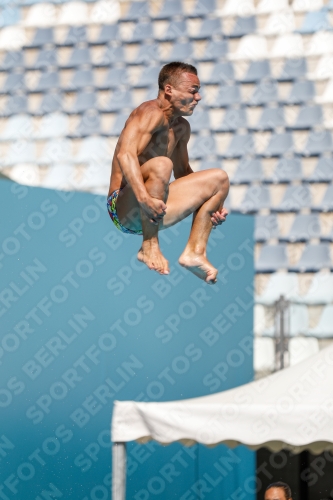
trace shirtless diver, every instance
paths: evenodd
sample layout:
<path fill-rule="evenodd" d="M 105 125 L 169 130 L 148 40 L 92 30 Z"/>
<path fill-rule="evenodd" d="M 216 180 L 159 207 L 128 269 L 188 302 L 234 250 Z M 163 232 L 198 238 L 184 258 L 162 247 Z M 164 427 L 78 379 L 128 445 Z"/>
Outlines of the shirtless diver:
<path fill-rule="evenodd" d="M 143 241 L 138 253 L 138 259 L 152 269 L 161 274 L 169 274 L 169 265 L 159 247 L 158 232 L 177 223 L 193 213 L 193 220 L 189 239 L 184 250 L 179 259 L 179 264 L 209 284 L 216 284 L 218 271 L 206 258 L 206 247 L 211 230 L 225 221 L 228 213 L 223 204 L 228 194 L 229 182 L 226 172 L 220 169 L 210 169 L 193 173 L 189 163 L 187 146 L 190 136 L 190 125 L 184 117 L 192 115 L 201 98 L 199 93 L 200 83 L 196 68 L 192 65 L 180 62 L 173 62 L 164 66 L 159 73 L 158 81 L 159 89 L 157 98 L 140 104 L 130 115 L 121 133 L 114 153 L 107 204 L 110 216 L 117 228 L 126 233 L 142 235 Z M 172 171 L 176 180 L 170 182 Z"/>

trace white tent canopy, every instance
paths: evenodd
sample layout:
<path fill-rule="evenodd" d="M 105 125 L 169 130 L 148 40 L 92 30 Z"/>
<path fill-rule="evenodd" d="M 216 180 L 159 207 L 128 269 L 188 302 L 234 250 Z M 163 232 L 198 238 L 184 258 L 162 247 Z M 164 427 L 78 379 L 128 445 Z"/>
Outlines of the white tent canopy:
<path fill-rule="evenodd" d="M 213 446 L 222 443 L 232 447 L 242 443 L 252 449 L 264 446 L 274 451 L 287 448 L 298 454 L 305 448 L 313 453 L 320 453 L 325 450 L 333 450 L 333 344 L 315 355 L 296 365 L 254 382 L 226 391 L 207 396 L 185 400 L 155 403 L 148 403 L 129 401 L 115 402 L 112 423 L 112 442 L 123 443 L 134 440 L 145 442 L 153 439 L 163 444 L 179 441 L 187 445 L 198 443 Z M 114 445 L 114 486 L 120 493 L 119 486 L 122 482 L 120 475 L 125 476 L 117 455 L 121 448 Z M 124 499 L 114 491 L 114 499 Z"/>

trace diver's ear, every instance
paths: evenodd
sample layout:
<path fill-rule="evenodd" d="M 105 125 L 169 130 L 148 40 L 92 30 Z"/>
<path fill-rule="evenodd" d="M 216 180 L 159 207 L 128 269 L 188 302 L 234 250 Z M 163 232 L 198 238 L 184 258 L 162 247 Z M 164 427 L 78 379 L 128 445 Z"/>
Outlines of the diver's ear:
<path fill-rule="evenodd" d="M 167 84 L 166 84 L 164 88 L 164 91 L 167 96 L 171 96 L 173 87 L 171 86 L 173 85 Z"/>

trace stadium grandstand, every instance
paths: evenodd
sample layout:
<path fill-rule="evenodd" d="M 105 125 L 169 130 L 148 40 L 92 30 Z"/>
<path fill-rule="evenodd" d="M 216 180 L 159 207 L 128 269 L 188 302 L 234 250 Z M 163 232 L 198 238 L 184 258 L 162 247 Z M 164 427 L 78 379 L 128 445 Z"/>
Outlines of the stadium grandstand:
<path fill-rule="evenodd" d="M 257 377 L 272 371 L 280 364 L 294 364 L 327 345 L 333 336 L 333 0 L 192 0 L 120 1 L 111 0 L 42 2 L 30 0 L 1 1 L 0 24 L 0 128 L 1 174 L 19 183 L 53 189 L 86 191 L 106 195 L 109 183 L 110 165 L 117 138 L 130 111 L 143 101 L 157 96 L 157 76 L 161 65 L 174 60 L 182 60 L 196 65 L 202 84 L 202 101 L 191 119 L 192 135 L 189 149 L 191 165 L 194 170 L 216 167 L 226 169 L 232 183 L 227 205 L 231 211 L 255 215 L 255 366 Z"/>

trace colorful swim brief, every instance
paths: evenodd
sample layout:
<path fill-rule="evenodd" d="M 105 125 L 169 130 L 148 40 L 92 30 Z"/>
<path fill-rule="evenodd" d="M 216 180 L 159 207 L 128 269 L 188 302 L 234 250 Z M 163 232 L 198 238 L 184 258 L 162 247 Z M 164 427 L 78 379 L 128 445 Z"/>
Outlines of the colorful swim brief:
<path fill-rule="evenodd" d="M 127 228 L 122 225 L 118 218 L 116 206 L 117 199 L 120 191 L 120 189 L 116 189 L 118 190 L 113 191 L 107 200 L 107 206 L 109 214 L 113 222 L 117 228 L 121 231 L 125 233 L 130 234 L 142 235 L 142 230 L 133 231 L 133 230 Z"/>

